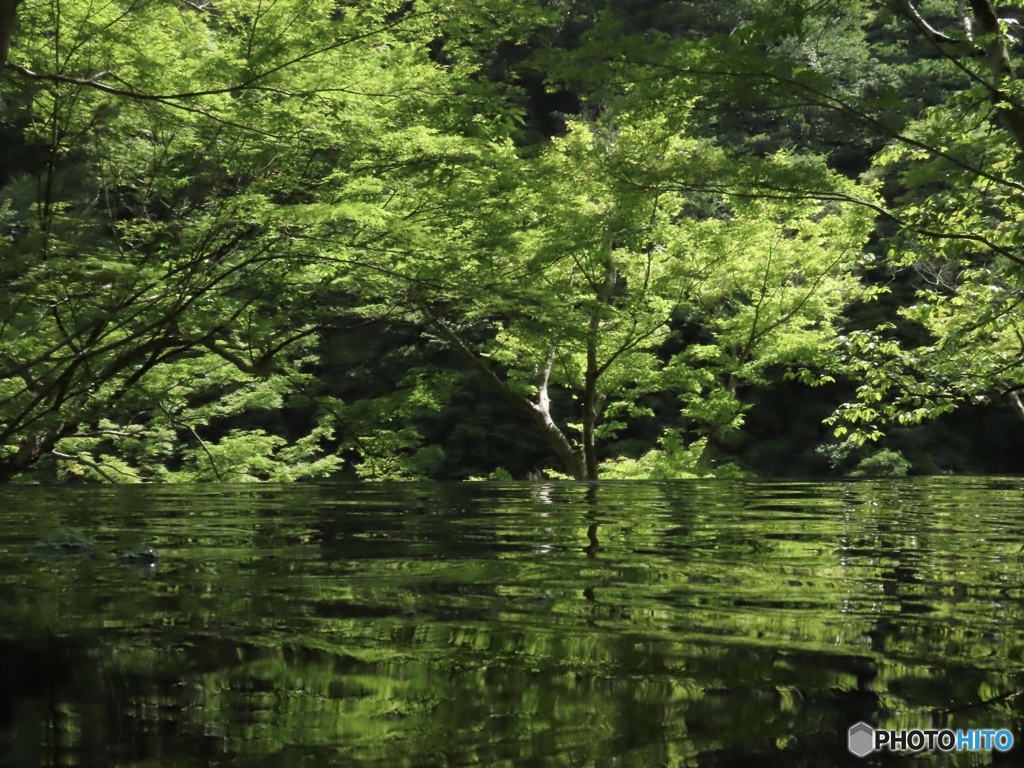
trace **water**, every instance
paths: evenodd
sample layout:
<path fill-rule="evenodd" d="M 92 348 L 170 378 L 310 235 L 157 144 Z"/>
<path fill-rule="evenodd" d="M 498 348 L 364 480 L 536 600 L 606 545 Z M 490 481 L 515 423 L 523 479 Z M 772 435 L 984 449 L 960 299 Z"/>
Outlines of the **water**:
<path fill-rule="evenodd" d="M 371 485 L 0 489 L 0 766 L 577 766 L 925 766 L 1024 765 L 1024 480 L 964 479 L 823 483 L 714 482 L 578 484 Z M 1011 753 L 849 754 L 845 731 L 859 719 L 884 727 L 1009 728 L 1020 741 Z M 155 566 L 122 563 L 116 554 L 151 546 L 162 556 Z M 88 539 L 90 548 L 52 546 L 61 535 Z"/>

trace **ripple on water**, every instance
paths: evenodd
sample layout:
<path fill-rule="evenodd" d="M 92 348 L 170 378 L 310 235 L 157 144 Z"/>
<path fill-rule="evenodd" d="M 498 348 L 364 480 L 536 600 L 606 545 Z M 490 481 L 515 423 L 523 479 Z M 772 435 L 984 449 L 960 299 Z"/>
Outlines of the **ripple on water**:
<path fill-rule="evenodd" d="M 224 765 L 427 765 L 436 762 L 489 765 L 847 765 L 842 734 L 855 721 L 1012 728 L 1022 720 L 1024 504 L 1016 479 L 944 479 L 821 483 L 736 482 L 331 485 L 148 488 L 0 488 L 0 676 L 0 749 L 36 755 L 60 743 L 62 765 L 193 764 L 202 753 Z M 36 546 L 63 527 L 80 532 L 97 552 L 85 557 L 41 557 Z M 919 755 L 914 765 L 970 765 L 967 756 Z M 152 548 L 159 561 L 128 568 L 116 556 Z"/>

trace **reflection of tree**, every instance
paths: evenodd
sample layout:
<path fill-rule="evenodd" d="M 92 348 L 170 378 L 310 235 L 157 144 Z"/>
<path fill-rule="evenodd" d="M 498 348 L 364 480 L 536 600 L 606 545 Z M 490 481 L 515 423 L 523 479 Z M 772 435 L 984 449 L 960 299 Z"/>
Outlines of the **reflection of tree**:
<path fill-rule="evenodd" d="M 1004 531 L 1016 491 L 932 481 L 894 485 L 870 483 L 794 487 L 742 483 L 547 485 L 541 502 L 534 486 L 407 486 L 352 490 L 298 488 L 278 493 L 177 493 L 172 504 L 146 492 L 82 495 L 79 505 L 91 507 L 96 549 L 114 548 L 127 530 L 164 550 L 161 567 L 145 575 L 123 570 L 103 554 L 68 560 L 23 559 L 24 552 L 0 543 L 0 595 L 20 594 L 22 602 L 0 602 L 0 626 L 18 626 L 25 639 L 0 641 L 1 681 L 0 714 L 17 707 L 18 737 L 0 727 L 0 744 L 34 756 L 40 744 L 58 745 L 65 764 L 145 762 L 185 766 L 205 758 L 231 765 L 317 765 L 345 761 L 394 766 L 431 764 L 723 765 L 742 758 L 780 765 L 818 765 L 847 726 L 861 718 L 894 726 L 1010 727 L 1020 716 L 1018 544 Z M 76 512 L 54 508 L 51 524 L 87 524 Z M 39 524 L 24 523 L 12 540 L 26 542 Z M 140 499 L 150 498 L 149 514 L 138 513 Z M 969 764 L 952 755 L 936 765 Z"/>

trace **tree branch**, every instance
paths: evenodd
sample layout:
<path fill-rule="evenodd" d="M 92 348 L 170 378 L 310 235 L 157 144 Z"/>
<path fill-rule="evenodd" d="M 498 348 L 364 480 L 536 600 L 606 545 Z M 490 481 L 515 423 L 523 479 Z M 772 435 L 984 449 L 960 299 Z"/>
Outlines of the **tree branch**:
<path fill-rule="evenodd" d="M 105 72 L 91 78 L 77 77 L 60 73 L 43 73 L 34 71 L 24 66 L 5 61 L 5 67 L 31 79 L 76 85 L 92 88 L 110 94 L 143 101 L 172 102 L 191 100 L 202 97 L 227 94 L 254 88 L 258 83 L 287 68 L 350 44 L 374 37 L 404 23 L 418 14 L 403 16 L 372 30 L 349 37 L 338 38 L 324 45 L 293 57 L 279 64 L 257 73 L 246 79 L 232 85 L 209 89 L 163 94 L 147 93 L 130 87 L 120 88 L 101 82 L 95 78 L 112 73 Z M 8 13 L 13 17 L 18 0 L 0 0 L 0 14 L 5 11 L 5 4 L 14 2 Z M 3 16 L 0 15 L 0 34 L 3 30 Z"/>
<path fill-rule="evenodd" d="M 570 474 L 576 479 L 584 479 L 584 470 L 579 456 L 563 432 L 551 417 L 548 390 L 548 382 L 554 359 L 554 349 L 550 352 L 538 381 L 538 403 L 533 403 L 526 397 L 514 391 L 476 354 L 466 346 L 458 336 L 440 317 L 430 312 L 425 300 L 414 291 L 410 290 L 410 297 L 425 315 L 425 324 L 433 327 L 451 344 L 458 354 L 492 386 L 504 399 L 518 408 L 527 412 L 536 422 Z"/>
<path fill-rule="evenodd" d="M 105 472 L 101 465 L 80 455 L 67 454 L 60 452 L 54 449 L 50 453 L 57 458 L 66 461 L 72 461 L 77 462 L 91 469 L 109 483 L 114 484 L 115 480 Z"/>
<path fill-rule="evenodd" d="M 937 45 L 956 45 L 963 42 L 949 36 L 934 28 L 921 14 L 915 6 L 910 0 L 905 0 L 899 4 L 905 14 L 931 42 Z"/>

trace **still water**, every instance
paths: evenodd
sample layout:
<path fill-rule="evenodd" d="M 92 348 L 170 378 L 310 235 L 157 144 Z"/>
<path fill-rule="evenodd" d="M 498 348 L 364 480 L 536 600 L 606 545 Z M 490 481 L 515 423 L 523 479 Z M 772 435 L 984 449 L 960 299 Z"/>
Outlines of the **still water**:
<path fill-rule="evenodd" d="M 912 766 L 1024 765 L 1024 480 L 958 479 L 826 483 L 739 482 L 332 485 L 0 489 L 0 767 L 23 766 L 637 766 Z M 1010 753 L 849 754 L 846 730 L 860 719 L 887 728 L 1008 728 L 1019 741 Z M 151 547 L 160 555 L 158 562 L 125 562 L 117 556 Z"/>

